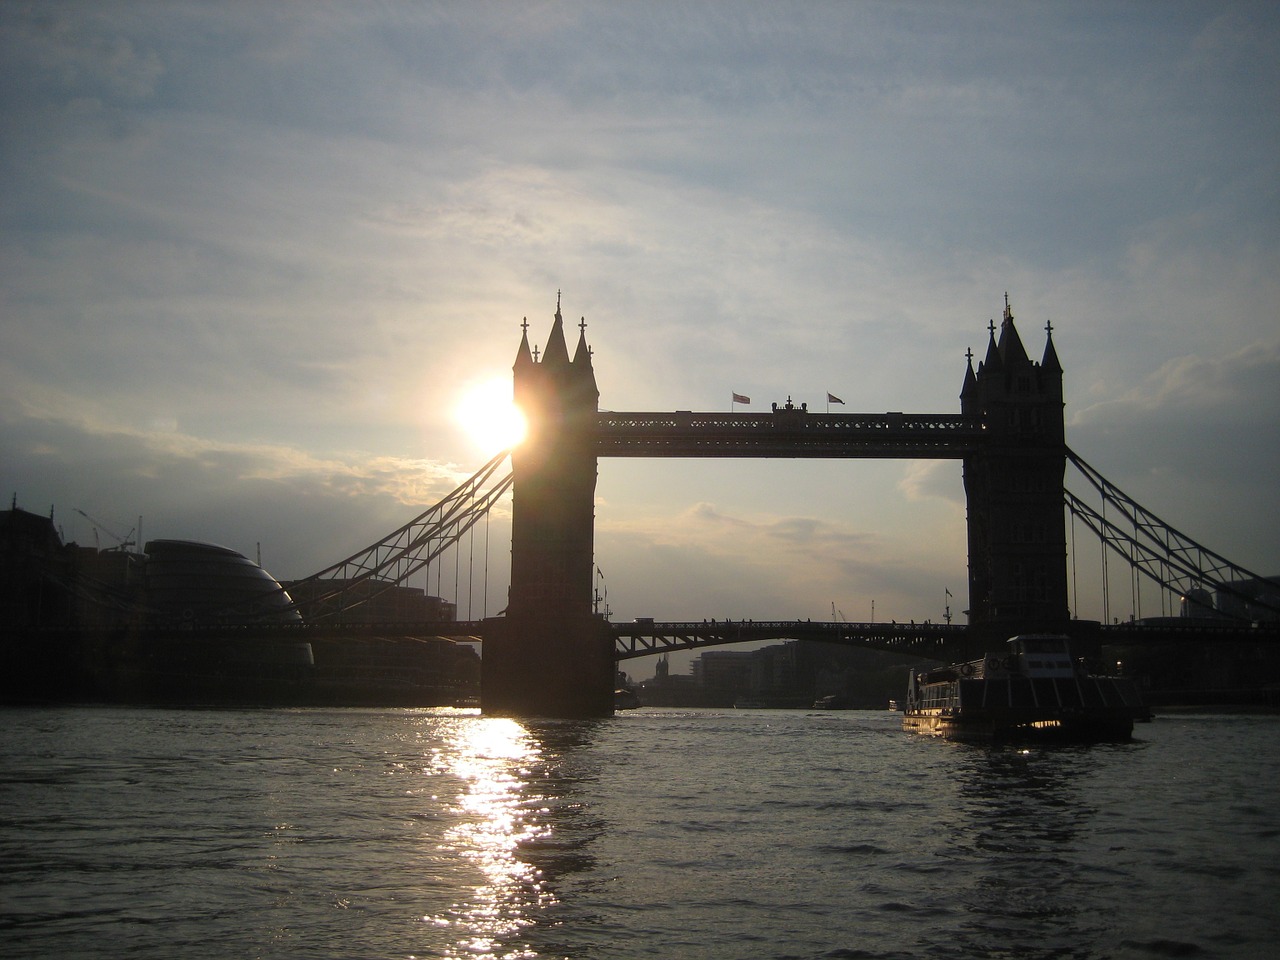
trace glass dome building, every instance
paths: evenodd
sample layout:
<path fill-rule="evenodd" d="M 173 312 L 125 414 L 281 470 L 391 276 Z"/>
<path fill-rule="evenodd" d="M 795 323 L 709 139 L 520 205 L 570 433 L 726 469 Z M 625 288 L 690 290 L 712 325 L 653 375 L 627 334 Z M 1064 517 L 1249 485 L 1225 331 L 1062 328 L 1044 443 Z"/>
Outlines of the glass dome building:
<path fill-rule="evenodd" d="M 214 544 L 182 540 L 154 540 L 146 543 L 145 592 L 147 605 L 159 621 L 195 624 L 246 624 L 268 622 L 294 622 L 302 620 L 288 593 L 265 569 L 234 550 Z"/>

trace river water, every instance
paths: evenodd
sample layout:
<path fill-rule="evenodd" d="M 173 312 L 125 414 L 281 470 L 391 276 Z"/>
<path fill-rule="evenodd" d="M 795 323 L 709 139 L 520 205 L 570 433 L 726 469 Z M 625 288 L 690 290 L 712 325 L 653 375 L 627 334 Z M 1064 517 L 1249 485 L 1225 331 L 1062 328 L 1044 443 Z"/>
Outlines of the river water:
<path fill-rule="evenodd" d="M 1072 748 L 981 748 L 904 734 L 891 713 L 640 709 L 596 722 L 517 722 L 450 710 L 150 710 L 109 707 L 0 710 L 0 955 L 5 957 L 198 958 L 1024 958 L 1275 957 L 1280 932 L 1280 717 L 1175 715 L 1139 727 L 1133 743 Z"/>

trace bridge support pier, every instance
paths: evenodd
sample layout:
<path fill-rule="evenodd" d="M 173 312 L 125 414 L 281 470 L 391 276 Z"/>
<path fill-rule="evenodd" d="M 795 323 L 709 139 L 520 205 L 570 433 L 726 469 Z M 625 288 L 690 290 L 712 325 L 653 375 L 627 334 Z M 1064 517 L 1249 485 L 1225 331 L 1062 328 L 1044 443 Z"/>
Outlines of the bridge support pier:
<path fill-rule="evenodd" d="M 575 718 L 611 716 L 614 710 L 613 696 L 615 669 L 612 634 L 606 621 L 590 615 L 559 622 L 497 618 L 486 622 L 481 689 L 482 710 L 485 715 L 500 716 Z"/>

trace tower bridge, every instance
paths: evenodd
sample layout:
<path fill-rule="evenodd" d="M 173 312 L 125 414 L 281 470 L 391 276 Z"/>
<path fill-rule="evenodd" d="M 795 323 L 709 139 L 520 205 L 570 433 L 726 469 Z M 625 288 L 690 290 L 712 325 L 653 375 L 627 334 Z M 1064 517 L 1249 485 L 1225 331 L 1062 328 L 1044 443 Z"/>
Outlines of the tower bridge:
<path fill-rule="evenodd" d="M 1033 361 L 1024 346 L 1007 299 L 1002 324 L 991 323 L 984 358 L 968 354 L 956 413 L 816 413 L 788 402 L 765 413 L 603 412 L 583 322 L 571 357 L 559 303 L 543 350 L 531 350 L 526 320 L 513 368 L 514 396 L 530 427 L 525 441 L 510 453 L 511 473 L 500 474 L 507 453 L 494 458 L 450 496 L 371 547 L 315 575 L 326 603 L 322 617 L 340 625 L 345 612 L 402 582 L 460 542 L 508 489 L 512 498 L 510 586 L 504 613 L 484 619 L 419 625 L 429 633 L 483 640 L 482 709 L 494 715 L 599 716 L 612 714 L 615 667 L 619 660 L 716 644 L 779 639 L 814 639 L 954 661 L 997 648 L 1012 634 L 1031 632 L 1068 633 L 1083 644 L 1144 643 L 1173 633 L 1171 625 L 1105 624 L 1072 619 L 1068 605 L 1066 513 L 1080 520 L 1128 565 L 1136 587 L 1140 574 L 1179 596 L 1210 587 L 1220 594 L 1234 594 L 1245 619 L 1190 628 L 1197 642 L 1280 641 L 1280 624 L 1257 619 L 1280 621 L 1280 583 L 1265 580 L 1190 540 L 1116 489 L 1065 446 L 1062 372 L 1048 324 L 1041 358 Z M 599 457 L 702 458 L 917 458 L 961 460 L 967 506 L 968 624 L 816 623 L 810 621 L 610 622 L 595 611 L 594 564 L 595 492 Z M 1075 465 L 1104 500 L 1100 512 L 1064 489 L 1067 463 Z M 1264 598 L 1237 589 L 1244 580 L 1264 585 Z"/>
<path fill-rule="evenodd" d="M 1018 333 L 1007 301 L 998 338 L 993 321 L 985 358 L 974 368 L 971 353 L 961 389 L 959 414 L 816 414 L 789 402 L 768 414 L 654 413 L 602 412 L 584 320 L 571 358 L 558 302 L 551 330 L 540 356 L 530 349 L 526 320 L 513 369 L 515 399 L 531 425 L 525 442 L 513 451 L 511 586 L 506 616 L 486 633 L 481 703 L 488 713 L 594 715 L 612 712 L 613 655 L 608 629 L 592 611 L 592 590 L 595 493 L 598 457 L 955 458 L 963 460 L 968 512 L 969 584 L 968 636 L 981 645 L 1020 631 L 1065 629 L 1070 621 L 1067 601 L 1066 542 L 1062 493 L 1066 459 L 1063 423 L 1062 371 L 1049 327 L 1042 359 L 1031 360 Z"/>
<path fill-rule="evenodd" d="M 768 412 L 603 412 L 583 322 L 571 357 L 559 304 L 543 351 L 531 350 L 526 321 L 513 368 L 514 396 L 530 427 L 517 449 L 496 456 L 445 498 L 374 544 L 291 586 L 291 598 L 279 584 L 201 618 L 165 619 L 162 611 L 137 610 L 137 596 L 124 597 L 128 621 L 107 615 L 71 632 L 94 650 L 114 642 L 118 633 L 160 646 L 175 629 L 196 642 L 252 636 L 287 647 L 315 638 L 331 647 L 359 639 L 447 637 L 483 641 L 481 708 L 494 715 L 597 716 L 612 714 L 616 664 L 621 660 L 721 644 L 808 639 L 945 660 L 972 659 L 1021 632 L 1069 633 L 1085 655 L 1109 645 L 1157 645 L 1280 644 L 1280 582 L 1247 571 L 1165 523 L 1110 483 L 1065 445 L 1062 371 L 1048 324 L 1041 359 L 1033 360 L 1023 345 L 1006 298 L 1003 321 L 991 324 L 984 358 L 968 353 L 956 413 L 816 413 L 788 401 Z M 600 457 L 695 458 L 959 459 L 963 464 L 968 562 L 967 624 L 782 621 L 639 621 L 612 624 L 596 610 L 594 543 L 596 469 Z M 1077 519 L 1103 544 L 1103 611 L 1109 620 L 1107 557 L 1119 557 L 1131 578 L 1134 619 L 1110 624 L 1073 619 L 1068 604 L 1068 556 L 1079 557 L 1073 538 Z M 458 577 L 464 543 L 473 557 L 479 534 L 487 573 L 489 511 L 511 493 L 510 583 L 504 612 L 490 617 L 486 577 L 479 618 L 472 619 L 472 591 Z M 426 619 L 420 603 L 394 623 L 378 622 L 416 589 L 409 578 L 435 572 L 437 595 L 445 557 L 451 554 L 456 604 L 449 621 Z M 1158 584 L 1162 597 L 1201 599 L 1216 593 L 1217 619 L 1159 617 L 1142 620 L 1139 588 L 1144 579 Z M 1100 510 L 1065 488 L 1067 464 L 1075 466 L 1102 501 Z M 112 611 L 124 600 L 82 577 L 73 588 Z"/>

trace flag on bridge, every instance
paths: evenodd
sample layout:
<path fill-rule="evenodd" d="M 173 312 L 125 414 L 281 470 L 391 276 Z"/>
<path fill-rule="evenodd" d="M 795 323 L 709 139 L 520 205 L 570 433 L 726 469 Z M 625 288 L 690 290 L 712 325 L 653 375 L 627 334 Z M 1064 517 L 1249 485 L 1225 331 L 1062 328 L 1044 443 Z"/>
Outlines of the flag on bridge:
<path fill-rule="evenodd" d="M 738 403 L 743 404 L 750 404 L 752 400 L 747 396 L 743 395 L 736 393 L 732 393 L 732 402 L 736 404 Z"/>
<path fill-rule="evenodd" d="M 842 405 L 846 402 L 829 392 L 827 394 L 827 402 L 830 403 L 840 404 Z"/>

